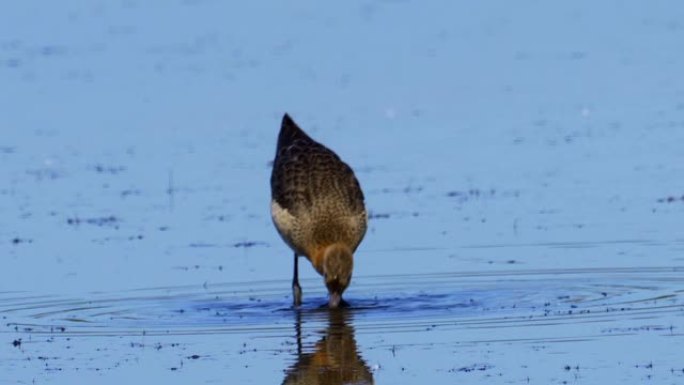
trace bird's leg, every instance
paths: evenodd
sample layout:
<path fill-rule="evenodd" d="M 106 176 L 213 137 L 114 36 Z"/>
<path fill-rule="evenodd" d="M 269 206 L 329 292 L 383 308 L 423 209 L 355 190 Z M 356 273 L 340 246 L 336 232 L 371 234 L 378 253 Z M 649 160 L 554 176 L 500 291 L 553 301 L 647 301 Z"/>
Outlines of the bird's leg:
<path fill-rule="evenodd" d="M 296 315 L 296 319 L 295 328 L 297 344 L 297 353 L 300 358 L 303 352 L 303 348 L 301 334 L 302 336 L 301 329 L 301 312 L 297 310 Z"/>
<path fill-rule="evenodd" d="M 298 256 L 295 252 L 294 257 L 294 269 L 292 285 L 293 295 L 294 306 L 300 306 L 301 304 L 302 291 L 298 281 Z"/>

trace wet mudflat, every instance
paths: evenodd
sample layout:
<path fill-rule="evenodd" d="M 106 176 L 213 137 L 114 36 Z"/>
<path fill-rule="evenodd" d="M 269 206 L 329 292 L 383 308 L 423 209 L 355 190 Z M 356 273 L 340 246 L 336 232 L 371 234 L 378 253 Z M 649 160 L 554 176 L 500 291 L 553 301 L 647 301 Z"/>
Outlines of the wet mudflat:
<path fill-rule="evenodd" d="M 179 2 L 156 6 L 128 1 L 85 5 L 78 3 L 3 5 L 0 14 L 0 83 L 6 92 L 0 93 L 0 383 L 239 383 L 249 384 L 586 383 L 684 383 L 684 177 L 684 105 L 682 5 L 642 8 L 610 3 L 468 5 L 399 1 L 350 5 L 272 4 L 270 8 L 207 1 Z M 270 223 L 268 181 L 280 116 L 288 110 L 313 137 L 333 147 L 356 171 L 371 211 L 368 235 L 357 252 L 348 309 L 327 311 L 323 282 L 302 259 L 304 307 L 293 310 L 290 295 L 291 254 Z"/>

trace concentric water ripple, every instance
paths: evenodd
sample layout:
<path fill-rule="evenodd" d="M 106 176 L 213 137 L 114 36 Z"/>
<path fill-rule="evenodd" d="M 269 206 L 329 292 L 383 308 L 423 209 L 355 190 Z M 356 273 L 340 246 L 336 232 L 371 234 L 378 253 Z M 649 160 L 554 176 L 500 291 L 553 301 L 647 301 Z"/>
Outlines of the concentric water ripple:
<path fill-rule="evenodd" d="M 475 329 L 517 327 L 554 324 L 611 322 L 617 319 L 651 318 L 655 320 L 670 313 L 684 314 L 683 290 L 676 289 L 684 267 L 645 267 L 641 268 L 567 269 L 474 272 L 358 277 L 347 296 L 357 333 L 382 331 L 407 332 L 419 330 L 468 328 Z M 0 314 L 6 321 L 6 331 L 35 334 L 48 333 L 70 336 L 182 335 L 227 333 L 250 333 L 261 335 L 290 331 L 294 314 L 302 315 L 309 324 L 324 324 L 328 313 L 323 292 L 305 293 L 305 306 L 298 310 L 291 308 L 288 282 L 283 280 L 198 286 L 150 288 L 111 293 L 96 293 L 80 298 L 68 298 L 30 293 L 7 292 L 0 294 Z M 315 287 L 315 282 L 304 282 L 305 287 Z"/>

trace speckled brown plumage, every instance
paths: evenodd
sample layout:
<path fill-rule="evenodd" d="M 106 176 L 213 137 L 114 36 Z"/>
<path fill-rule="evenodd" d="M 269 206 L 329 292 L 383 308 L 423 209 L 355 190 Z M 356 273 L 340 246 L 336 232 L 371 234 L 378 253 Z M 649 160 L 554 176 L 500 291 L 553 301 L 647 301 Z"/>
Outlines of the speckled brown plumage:
<path fill-rule="evenodd" d="M 366 232 L 367 218 L 362 191 L 352 169 L 331 150 L 311 138 L 286 114 L 282 122 L 271 179 L 272 202 L 271 206 L 274 223 L 283 239 L 297 254 L 306 256 L 321 275 L 326 276 L 326 252 L 333 245 L 348 249 L 353 254 Z M 336 261 L 327 261 L 332 270 L 337 266 Z"/>

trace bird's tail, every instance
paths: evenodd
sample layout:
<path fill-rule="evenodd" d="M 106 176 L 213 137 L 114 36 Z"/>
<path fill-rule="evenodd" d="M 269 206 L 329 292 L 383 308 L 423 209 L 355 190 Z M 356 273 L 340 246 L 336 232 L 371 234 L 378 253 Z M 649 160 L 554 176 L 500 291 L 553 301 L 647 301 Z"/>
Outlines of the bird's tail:
<path fill-rule="evenodd" d="M 282 120 L 281 128 L 280 133 L 278 139 L 278 148 L 289 145 L 295 140 L 299 139 L 312 140 L 294 121 L 289 115 L 290 114 L 285 113 Z"/>

